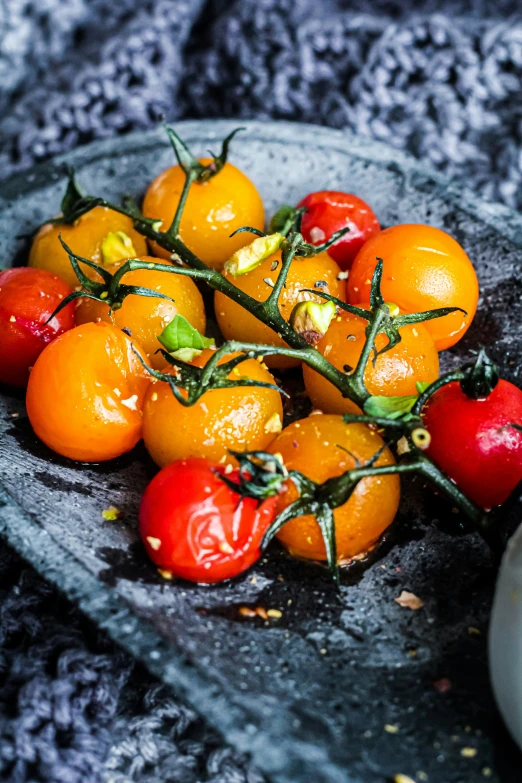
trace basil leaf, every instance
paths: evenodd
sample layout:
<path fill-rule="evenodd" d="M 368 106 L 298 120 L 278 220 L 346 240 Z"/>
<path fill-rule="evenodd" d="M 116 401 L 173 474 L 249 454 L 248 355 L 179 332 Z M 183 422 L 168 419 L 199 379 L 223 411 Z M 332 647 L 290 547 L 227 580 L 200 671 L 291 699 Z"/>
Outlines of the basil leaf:
<path fill-rule="evenodd" d="M 364 411 L 367 415 L 382 418 L 388 418 L 393 420 L 401 418 L 408 418 L 411 410 L 417 399 L 417 395 L 398 397 L 375 396 L 370 397 L 364 404 Z"/>
<path fill-rule="evenodd" d="M 213 338 L 208 338 L 202 335 L 181 315 L 177 314 L 158 337 L 159 342 L 163 345 L 166 350 L 170 353 L 186 348 L 200 350 L 212 346 L 215 342 Z"/>

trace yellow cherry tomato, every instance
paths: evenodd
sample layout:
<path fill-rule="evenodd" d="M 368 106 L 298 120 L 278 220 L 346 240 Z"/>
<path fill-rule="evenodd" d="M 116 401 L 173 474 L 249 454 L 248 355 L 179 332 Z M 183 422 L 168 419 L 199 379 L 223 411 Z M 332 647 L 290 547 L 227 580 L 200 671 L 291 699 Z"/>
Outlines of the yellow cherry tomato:
<path fill-rule="evenodd" d="M 297 470 L 319 484 L 356 466 L 356 458 L 362 463 L 368 461 L 383 445 L 382 439 L 376 432 L 361 424 L 345 424 L 339 415 L 314 414 L 305 419 L 292 423 L 278 435 L 269 447 L 271 453 L 281 455 L 287 470 Z M 392 522 L 397 512 L 400 496 L 400 482 L 397 474 L 379 477 L 368 477 L 361 480 L 347 502 L 334 510 L 338 561 L 342 564 L 369 551 Z M 315 516 L 307 515 L 292 519 L 276 535 L 290 553 L 298 557 L 316 560 L 326 560 L 326 552 L 321 532 Z M 284 491 L 279 495 L 276 512 L 280 513 L 300 496 L 294 482 L 287 480 Z M 393 454 L 386 448 L 377 461 L 376 466 L 394 464 Z"/>
<path fill-rule="evenodd" d="M 431 335 L 423 324 L 407 325 L 400 329 L 401 341 L 393 348 L 379 356 L 374 364 L 371 358 L 367 363 L 364 375 L 364 381 L 370 395 L 395 396 L 416 395 L 416 382 L 431 383 L 439 377 L 439 357 Z M 356 366 L 365 343 L 365 330 L 368 322 L 354 314 L 342 313 L 332 321 L 328 330 L 316 347 L 325 358 L 338 369 L 350 373 Z M 306 389 L 314 406 L 326 413 L 348 413 L 359 412 L 358 406 L 348 398 L 343 398 L 339 390 L 321 375 L 303 364 L 303 372 Z M 382 333 L 376 337 L 376 347 L 379 352 L 387 343 L 389 339 Z"/>
<path fill-rule="evenodd" d="M 290 266 L 286 282 L 279 298 L 279 309 L 283 317 L 288 321 L 295 305 L 299 302 L 308 300 L 323 302 L 320 296 L 302 292 L 303 289 L 312 289 L 333 295 L 344 301 L 346 292 L 345 281 L 338 278 L 341 271 L 337 263 L 325 252 L 310 258 L 294 258 Z M 215 292 L 215 312 L 220 329 L 226 339 L 235 339 L 255 343 L 282 346 L 287 345 L 272 329 L 260 321 L 252 314 L 220 292 Z M 269 281 L 275 283 L 279 276 L 281 265 L 281 251 L 277 251 L 251 271 L 235 277 L 227 270 L 223 273 L 226 278 L 242 291 L 258 301 L 266 301 L 272 289 Z M 285 368 L 299 366 L 299 361 L 287 357 L 265 356 L 265 362 L 270 368 Z"/>
<path fill-rule="evenodd" d="M 145 400 L 143 437 L 147 449 L 156 463 L 162 467 L 176 460 L 191 457 L 201 457 L 224 464 L 236 464 L 227 451 L 264 450 L 281 428 L 283 412 L 280 393 L 276 390 L 258 387 L 243 387 L 209 390 L 192 407 L 186 407 L 176 400 L 168 384 L 162 381 L 152 384 Z M 259 361 L 245 358 L 228 377 L 232 380 L 246 378 L 267 383 L 274 383 L 273 377 Z M 206 349 L 191 362 L 201 368 L 212 355 L 212 350 Z M 231 355 L 226 357 L 223 361 L 230 359 Z"/>
<path fill-rule="evenodd" d="M 113 311 L 110 316 L 108 304 L 86 298 L 80 300 L 76 310 L 76 324 L 102 321 L 113 324 L 122 329 L 126 327 L 130 329 L 133 339 L 137 340 L 147 355 L 150 363 L 156 369 L 163 367 L 165 362 L 161 354 L 155 354 L 161 346 L 157 339 L 165 327 L 179 314 L 185 317 L 193 327 L 203 334 L 206 327 L 206 319 L 202 296 L 193 280 L 186 276 L 168 272 L 156 271 L 152 268 L 127 272 L 122 279 L 122 284 L 151 288 L 170 297 L 173 301 L 165 299 L 141 296 L 132 294 L 125 298 L 121 308 Z M 113 275 L 125 262 L 121 261 L 106 268 Z M 158 259 L 143 256 L 142 261 L 149 262 L 153 265 L 158 263 Z"/>
<path fill-rule="evenodd" d="M 226 163 L 220 172 L 204 183 L 194 183 L 191 187 L 183 213 L 180 226 L 180 236 L 187 247 L 208 265 L 214 268 L 221 268 L 225 261 L 237 250 L 250 242 L 252 238 L 247 232 L 230 237 L 235 230 L 244 226 L 251 226 L 260 230 L 264 228 L 264 208 L 260 195 L 251 180 L 232 164 Z M 185 174 L 179 166 L 173 166 L 162 172 L 150 185 L 143 203 L 143 212 L 146 217 L 155 218 L 162 221 L 162 230 L 166 231 L 173 220 L 185 180 Z M 171 254 L 153 242 L 153 253 L 168 259 Z M 199 161 L 205 166 L 212 162 L 211 158 L 204 158 Z"/>
<path fill-rule="evenodd" d="M 126 216 L 102 206 L 98 206 L 83 215 L 72 225 L 60 225 L 46 224 L 42 226 L 34 238 L 30 252 L 28 266 L 45 269 L 57 275 L 71 286 L 76 287 L 79 283 L 68 256 L 59 240 L 59 234 L 75 254 L 100 264 L 102 260 L 101 246 L 109 233 L 124 232 L 131 241 L 136 255 L 141 256 L 147 254 L 147 246 L 145 238 L 134 230 L 132 220 Z M 92 271 L 84 264 L 82 268 L 88 275 Z"/>

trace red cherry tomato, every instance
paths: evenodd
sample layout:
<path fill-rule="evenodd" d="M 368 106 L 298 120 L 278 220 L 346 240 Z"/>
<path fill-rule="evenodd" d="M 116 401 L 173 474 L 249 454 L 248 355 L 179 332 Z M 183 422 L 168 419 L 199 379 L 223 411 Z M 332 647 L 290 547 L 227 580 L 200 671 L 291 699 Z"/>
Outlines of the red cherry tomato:
<path fill-rule="evenodd" d="M 271 497 L 260 502 L 252 498 L 243 498 L 228 487 L 218 476 L 224 473 L 224 467 L 200 458 L 190 458 L 174 462 L 162 469 L 149 484 L 143 496 L 139 515 L 141 536 L 149 556 L 158 567 L 186 580 L 202 583 L 215 583 L 234 577 L 249 568 L 260 556 L 260 542 L 265 531 L 274 517 L 276 498 Z M 239 474 L 236 469 L 227 477 L 237 482 Z"/>
<path fill-rule="evenodd" d="M 308 211 L 303 215 L 301 229 L 305 240 L 317 246 L 328 240 L 337 231 L 346 227 L 351 228 L 348 233 L 329 248 L 328 253 L 338 264 L 341 268 L 345 270 L 350 268 L 359 250 L 368 239 L 380 231 L 380 225 L 374 213 L 366 202 L 354 195 L 336 191 L 321 191 L 307 195 L 297 206 L 306 207 Z"/>
<path fill-rule="evenodd" d="M 522 391 L 508 381 L 501 380 L 486 399 L 471 399 L 462 390 L 459 382 L 453 382 L 443 387 L 433 395 L 424 414 L 424 424 L 432 437 L 427 453 L 457 484 L 461 490 L 483 508 L 488 509 L 504 502 L 522 479 L 522 433 L 510 425 L 514 423 L 522 425 Z"/>
<path fill-rule="evenodd" d="M 15 386 L 24 387 L 28 381 L 30 369 L 47 344 L 60 334 L 74 327 L 74 305 L 70 304 L 47 324 L 45 323 L 64 298 L 72 293 L 72 289 L 57 276 L 45 270 L 29 268 L 17 268 L 0 271 L 0 382 Z"/>

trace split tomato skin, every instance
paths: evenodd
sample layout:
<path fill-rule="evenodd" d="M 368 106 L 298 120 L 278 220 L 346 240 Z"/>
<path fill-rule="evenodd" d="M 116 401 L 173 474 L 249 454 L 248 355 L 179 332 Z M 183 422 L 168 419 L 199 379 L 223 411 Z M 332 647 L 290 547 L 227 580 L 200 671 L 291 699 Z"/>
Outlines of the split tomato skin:
<path fill-rule="evenodd" d="M 321 483 L 354 467 L 356 458 L 364 464 L 385 444 L 378 433 L 362 424 L 345 424 L 340 415 L 312 414 L 308 418 L 292 423 L 279 434 L 268 449 L 273 454 L 281 454 L 286 469 L 300 471 L 313 481 Z M 338 561 L 342 564 L 369 551 L 392 522 L 397 512 L 400 496 L 400 481 L 397 474 L 378 477 L 367 477 L 360 481 L 350 499 L 343 505 L 334 510 Z M 322 535 L 316 519 L 312 514 L 291 519 L 276 536 L 292 555 L 303 558 L 323 561 L 327 559 Z M 299 497 L 293 481 L 287 480 L 284 491 L 277 496 L 276 514 L 280 513 Z M 375 464 L 379 466 L 394 464 L 394 459 L 390 450 L 386 448 Z"/>
<path fill-rule="evenodd" d="M 251 567 L 261 554 L 260 544 L 264 533 L 273 519 L 276 501 L 274 496 L 261 501 L 241 496 L 228 487 L 218 476 L 224 473 L 224 467 L 197 457 L 173 462 L 160 471 L 149 484 L 143 496 L 139 513 L 140 533 L 149 558 L 160 568 L 188 581 L 211 584 L 233 578 Z M 240 473 L 237 469 L 226 477 L 237 482 Z"/>
<path fill-rule="evenodd" d="M 432 338 L 423 324 L 407 325 L 400 329 L 401 341 L 394 347 L 379 356 L 374 364 L 371 357 L 367 364 L 364 375 L 364 381 L 370 395 L 395 396 L 405 396 L 417 394 L 416 382 L 433 383 L 439 376 L 439 357 Z M 333 320 L 326 333 L 316 347 L 338 370 L 351 372 L 356 366 L 365 344 L 367 321 L 356 315 L 344 312 Z M 339 390 L 325 378 L 303 363 L 303 373 L 306 390 L 315 408 L 327 413 L 360 413 L 358 406 L 348 398 L 344 398 Z M 388 338 L 382 334 L 377 336 L 375 343 L 379 352 L 388 342 Z"/>
<path fill-rule="evenodd" d="M 167 382 L 160 381 L 152 383 L 147 393 L 144 408 L 143 435 L 145 445 L 154 461 L 161 467 L 177 460 L 192 457 L 201 457 L 223 464 L 237 464 L 228 451 L 265 450 L 281 426 L 283 412 L 280 392 L 275 389 L 256 387 L 241 387 L 209 390 L 194 405 L 187 407 L 176 400 Z M 274 378 L 258 360 L 245 358 L 228 377 L 232 380 L 239 380 L 243 377 L 252 380 L 275 384 Z M 211 349 L 206 349 L 190 363 L 201 368 L 212 356 Z M 221 359 L 220 364 L 237 355 L 231 354 Z M 165 372 L 174 372 L 173 368 L 164 368 Z"/>
<path fill-rule="evenodd" d="M 131 241 L 137 256 L 147 255 L 147 246 L 145 238 L 136 231 L 130 218 L 106 207 L 98 206 L 83 215 L 72 225 L 56 225 L 48 223 L 41 227 L 33 240 L 28 263 L 30 267 L 45 269 L 57 275 L 73 288 L 78 287 L 78 280 L 67 253 L 60 243 L 59 235 L 75 254 L 93 261 L 98 264 L 102 263 L 102 243 L 109 233 L 124 232 Z M 83 271 L 91 276 L 93 271 L 86 265 L 80 265 Z"/>
<path fill-rule="evenodd" d="M 405 313 L 410 313 L 445 307 L 459 307 L 466 311 L 467 315 L 457 311 L 443 317 L 426 322 L 425 326 L 432 336 L 438 351 L 451 347 L 461 339 L 471 324 L 477 308 L 479 292 L 477 276 L 470 260 L 461 246 L 447 233 L 431 226 L 418 224 L 403 224 L 385 229 L 364 244 L 353 263 L 348 282 L 348 301 L 353 304 L 369 302 L 372 277 L 379 257 L 383 260 L 383 272 L 381 290 L 385 301 L 393 302 Z"/>
<path fill-rule="evenodd" d="M 488 509 L 504 503 L 522 479 L 522 433 L 510 425 L 514 423 L 522 427 L 522 390 L 502 378 L 487 398 L 475 400 L 467 396 L 457 381 L 447 384 L 437 391 L 429 401 L 423 414 L 424 423 L 431 436 L 431 442 L 426 454 L 455 481 L 461 490 L 481 507 Z"/>
<path fill-rule="evenodd" d="M 50 321 L 46 323 L 60 303 L 72 292 L 71 288 L 58 277 L 44 270 L 21 268 L 0 271 L 0 382 L 17 387 L 25 387 L 28 381 L 30 370 L 43 350 L 53 339 L 74 326 L 74 305 L 68 305 Z"/>
<path fill-rule="evenodd" d="M 339 279 L 340 269 L 337 263 L 324 252 L 310 258 L 294 258 L 289 268 L 286 283 L 281 292 L 278 304 L 282 316 L 288 321 L 295 305 L 300 302 L 310 300 L 320 303 L 325 301 L 319 296 L 303 292 L 303 289 L 312 289 L 332 295 L 344 301 L 346 297 L 346 285 L 344 280 Z M 214 299 L 216 316 L 221 332 L 227 340 L 237 340 L 283 347 L 287 344 L 276 332 L 238 304 L 217 290 Z M 251 271 L 234 277 L 228 270 L 223 273 L 226 278 L 242 291 L 258 301 L 265 301 L 272 290 L 266 279 L 276 282 L 281 271 L 281 251 L 277 251 Z M 269 367 L 282 369 L 299 366 L 299 361 L 288 357 L 267 355 L 264 360 Z M 322 285 L 317 287 L 319 281 Z"/>
<path fill-rule="evenodd" d="M 82 462 L 103 462 L 120 456 L 134 447 L 141 437 L 143 400 L 150 381 L 132 346 L 145 358 L 143 351 L 116 327 L 103 323 L 77 326 L 54 340 L 42 353 L 35 364 L 29 379 L 26 402 L 28 416 L 36 435 L 51 449 L 61 455 Z"/>
<path fill-rule="evenodd" d="M 150 365 L 159 370 L 164 364 L 163 357 L 155 352 L 162 347 L 157 338 L 177 314 L 184 316 L 195 329 L 204 334 L 206 326 L 206 316 L 202 297 L 194 281 L 187 276 L 154 270 L 154 264 L 158 264 L 158 259 L 146 255 L 139 260 L 151 263 L 151 269 L 136 270 L 126 273 L 122 279 L 122 284 L 149 288 L 170 297 L 172 301 L 162 298 L 148 297 L 132 294 L 125 298 L 120 308 L 109 314 L 109 305 L 87 298 L 79 300 L 76 311 L 76 321 L 78 325 L 85 323 L 102 321 L 113 324 L 122 329 L 127 327 L 146 353 Z M 106 268 L 112 275 L 126 262 L 122 260 Z M 164 260 L 165 265 L 171 263 Z"/>
<path fill-rule="evenodd" d="M 299 203 L 297 207 L 307 207 L 307 212 L 302 216 L 301 230 L 305 240 L 310 243 L 316 245 L 321 244 L 329 240 L 334 233 L 348 226 L 351 230 L 326 251 L 337 262 L 341 269 L 346 270 L 350 268 L 358 252 L 365 242 L 380 231 L 380 225 L 373 211 L 367 203 L 355 195 L 338 191 L 326 190 L 312 193 L 307 196 Z"/>
<path fill-rule="evenodd" d="M 239 169 L 227 162 L 221 171 L 204 183 L 195 183 L 191 186 L 181 220 L 179 233 L 186 246 L 210 267 L 220 269 L 236 250 L 251 242 L 252 236 L 245 232 L 231 237 L 231 233 L 244 226 L 251 226 L 260 230 L 264 229 L 264 207 L 260 195 L 252 181 Z M 185 180 L 185 174 L 180 166 L 173 166 L 162 172 L 149 186 L 143 202 L 143 214 L 147 217 L 161 220 L 163 224 L 161 230 L 166 231 L 173 220 Z M 151 242 L 153 253 L 164 258 L 170 258 L 170 252 Z M 199 162 L 205 166 L 213 162 L 211 158 L 202 158 Z"/>

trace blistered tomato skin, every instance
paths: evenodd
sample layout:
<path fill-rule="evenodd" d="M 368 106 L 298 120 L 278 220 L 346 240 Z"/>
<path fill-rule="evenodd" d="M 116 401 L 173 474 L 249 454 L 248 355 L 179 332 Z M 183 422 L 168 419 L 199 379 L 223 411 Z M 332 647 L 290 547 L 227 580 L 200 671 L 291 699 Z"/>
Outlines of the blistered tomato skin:
<path fill-rule="evenodd" d="M 100 264 L 102 260 L 101 247 L 103 241 L 110 232 L 124 232 L 131 241 L 137 256 L 147 255 L 146 239 L 135 230 L 131 219 L 105 207 L 98 206 L 83 215 L 72 225 L 59 225 L 45 224 L 34 237 L 29 258 L 29 266 L 47 270 L 57 275 L 74 289 L 79 283 L 68 256 L 59 239 L 60 233 L 63 240 L 75 254 Z M 83 271 L 90 275 L 92 270 L 84 264 Z"/>
<path fill-rule="evenodd" d="M 260 502 L 251 498 L 244 498 L 227 487 L 219 477 L 223 467 L 203 459 L 193 458 L 174 462 L 161 470 L 149 484 L 143 496 L 139 515 L 141 536 L 149 557 L 159 568 L 175 576 L 197 583 L 214 583 L 233 578 L 247 569 L 261 556 L 260 544 L 263 535 L 273 518 L 276 499 L 272 497 Z M 233 481 L 238 479 L 238 470 L 227 475 Z"/>
<path fill-rule="evenodd" d="M 432 438 L 427 453 L 457 484 L 464 493 L 482 507 L 488 509 L 504 503 L 522 479 L 522 432 L 511 426 L 512 422 L 522 427 L 522 390 L 502 378 L 487 398 L 479 400 L 472 399 L 463 392 L 458 382 L 449 383 L 434 394 L 423 413 L 424 423 Z"/>
<path fill-rule="evenodd" d="M 314 414 L 305 419 L 292 423 L 272 442 L 269 449 L 271 453 L 281 453 L 287 470 L 299 470 L 315 482 L 322 482 L 354 467 L 356 458 L 363 463 L 370 459 L 383 445 L 382 439 L 376 432 L 361 424 L 344 424 L 341 416 L 321 414 Z M 379 477 L 367 477 L 360 482 L 348 502 L 334 510 L 338 559 L 340 563 L 347 562 L 352 558 L 367 553 L 376 543 L 392 522 L 397 512 L 400 496 L 400 483 L 397 474 Z M 294 519 L 285 525 L 277 535 L 282 544 L 295 556 L 315 560 L 326 560 L 326 552 L 319 526 L 314 516 L 306 515 Z M 288 481 L 284 492 L 278 495 L 276 514 L 280 513 L 298 497 L 298 491 L 292 481 Z M 394 464 L 393 454 L 386 448 L 375 465 L 387 465 Z"/>
<path fill-rule="evenodd" d="M 255 387 L 242 387 L 212 390 L 205 393 L 193 406 L 185 407 L 175 399 L 168 384 L 164 382 L 158 382 L 151 385 L 145 400 L 143 437 L 147 449 L 156 463 L 162 466 L 179 459 L 202 457 L 224 464 L 236 464 L 227 451 L 264 450 L 274 437 L 283 416 L 281 396 L 277 390 Z M 239 381 L 242 377 L 267 383 L 275 383 L 273 377 L 256 359 L 246 359 L 228 377 Z M 191 362 L 201 368 L 213 354 L 210 350 L 205 350 Z"/>
<path fill-rule="evenodd" d="M 379 257 L 384 260 L 381 288 L 385 301 L 393 302 L 405 313 L 419 312 L 442 307 L 461 307 L 468 315 L 458 312 L 425 323 L 439 351 L 451 347 L 461 339 L 471 324 L 477 308 L 479 291 L 476 273 L 468 257 L 460 245 L 444 231 L 430 226 L 413 224 L 394 226 L 384 230 L 366 242 L 359 252 L 353 264 L 348 281 L 348 301 L 353 304 L 369 302 L 372 276 Z"/>
<path fill-rule="evenodd" d="M 115 458 L 132 449 L 141 437 L 143 400 L 150 381 L 148 375 L 132 349 L 132 345 L 145 356 L 137 344 L 133 342 L 118 328 L 104 323 L 77 326 L 54 340 L 39 357 L 31 373 L 27 391 L 26 405 L 29 418 L 36 435 L 55 452 L 71 459 L 83 462 L 101 462 Z"/>
<path fill-rule="evenodd" d="M 183 316 L 201 333 L 205 333 L 206 318 L 202 296 L 192 279 L 186 276 L 153 270 L 154 268 L 129 272 L 121 279 L 122 285 L 132 285 L 152 289 L 170 297 L 173 302 L 166 299 L 141 296 L 132 294 L 125 298 L 121 307 L 110 314 L 108 305 L 89 299 L 81 299 L 76 310 L 76 324 L 103 321 L 122 328 L 130 329 L 133 339 L 137 340 L 147 355 L 149 362 L 154 368 L 159 369 L 164 365 L 164 358 L 156 352 L 162 347 L 156 338 L 178 313 Z M 122 261 L 106 268 L 113 275 L 126 261 Z M 158 258 L 144 257 L 139 260 L 154 264 L 158 263 Z"/>
<path fill-rule="evenodd" d="M 251 180 L 232 164 L 226 163 L 220 172 L 205 183 L 194 183 L 190 190 L 180 224 L 180 237 L 187 247 L 209 266 L 220 269 L 236 250 L 252 241 L 252 234 L 241 233 L 231 237 L 232 233 L 245 225 L 264 230 L 264 208 L 260 195 Z M 143 203 L 143 214 L 147 217 L 158 219 L 163 222 L 161 230 L 166 231 L 173 220 L 185 180 L 185 174 L 179 166 L 174 166 L 162 172 L 150 185 Z M 164 258 L 170 258 L 170 253 L 153 243 L 153 252 Z M 209 158 L 199 160 L 204 166 L 213 161 Z"/>
<path fill-rule="evenodd" d="M 46 346 L 56 337 L 74 326 L 74 305 L 69 305 L 50 321 L 46 323 L 57 307 L 73 290 L 56 276 L 44 270 L 17 268 L 0 272 L 0 382 L 19 387 L 24 387 L 28 381 L 30 369 Z"/>
<path fill-rule="evenodd" d="M 350 268 L 358 252 L 366 241 L 380 231 L 380 225 L 373 211 L 366 202 L 354 195 L 338 191 L 318 191 L 307 196 L 299 203 L 298 207 L 306 207 L 307 211 L 302 218 L 301 228 L 305 241 L 315 245 L 321 244 L 329 240 L 334 233 L 347 227 L 351 230 L 326 251 L 339 265 L 341 269 L 345 270 Z"/>
<path fill-rule="evenodd" d="M 279 298 L 279 308 L 283 317 L 288 321 L 295 305 L 299 302 L 309 300 L 320 302 L 325 300 L 307 293 L 302 289 L 312 289 L 330 294 L 344 301 L 346 296 L 346 282 L 339 278 L 340 268 L 325 252 L 311 258 L 295 258 L 290 265 L 286 282 Z M 264 324 L 243 308 L 220 292 L 215 292 L 215 312 L 220 329 L 226 339 L 236 339 L 248 342 L 281 346 L 287 345 L 271 328 Z M 281 269 L 281 254 L 279 250 L 250 272 L 234 277 L 230 272 L 224 272 L 224 276 L 238 288 L 258 301 L 267 300 L 271 290 L 270 281 L 276 283 Z M 299 366 L 299 361 L 286 357 L 280 357 L 267 355 L 264 360 L 269 367 L 284 368 Z"/>
<path fill-rule="evenodd" d="M 393 348 L 380 355 L 375 363 L 370 359 L 367 364 L 364 376 L 365 385 L 370 395 L 395 396 L 405 396 L 417 394 L 416 382 L 433 383 L 439 376 L 439 357 L 432 338 L 423 323 L 400 328 L 401 341 Z M 327 332 L 317 345 L 317 350 L 338 369 L 350 373 L 356 366 L 366 340 L 365 330 L 368 322 L 355 315 L 343 313 L 332 321 Z M 324 412 L 341 414 L 359 412 L 358 406 L 349 399 L 342 397 L 341 392 L 322 376 L 304 364 L 303 372 L 306 389 L 314 407 Z M 388 342 L 388 338 L 382 334 L 376 337 L 376 347 L 379 352 Z"/>

